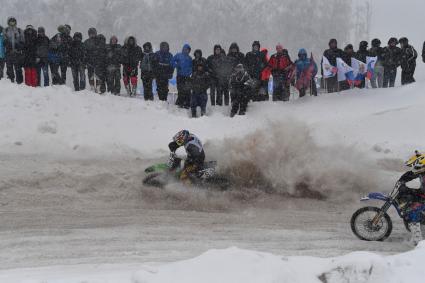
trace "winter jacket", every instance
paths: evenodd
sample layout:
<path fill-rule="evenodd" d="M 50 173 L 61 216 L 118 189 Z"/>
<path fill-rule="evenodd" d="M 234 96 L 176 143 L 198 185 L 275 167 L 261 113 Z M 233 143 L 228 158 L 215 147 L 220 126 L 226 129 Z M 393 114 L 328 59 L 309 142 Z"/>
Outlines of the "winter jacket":
<path fill-rule="evenodd" d="M 243 91 L 247 89 L 246 83 L 250 80 L 250 76 L 249 76 L 248 72 L 245 71 L 243 74 L 240 74 L 236 72 L 233 72 L 231 76 L 229 81 L 231 90 L 234 92 Z"/>
<path fill-rule="evenodd" d="M 47 36 L 43 35 L 38 35 L 37 38 L 37 42 L 36 44 L 37 48 L 36 55 L 37 53 L 37 58 L 39 58 L 41 63 L 46 63 L 48 62 L 49 46 L 50 40 Z"/>
<path fill-rule="evenodd" d="M 20 53 L 23 51 L 24 47 L 24 37 L 23 33 L 21 29 L 16 27 L 7 27 L 4 31 L 3 33 L 4 37 L 4 42 L 5 46 L 6 56 L 10 56 L 14 54 L 15 53 Z"/>
<path fill-rule="evenodd" d="M 237 43 L 232 43 L 229 48 L 228 56 L 234 57 L 235 59 L 235 63 L 236 65 L 240 64 L 245 65 L 245 57 L 243 53 L 241 53 L 239 47 Z M 234 49 L 238 50 L 236 52 L 232 52 L 233 48 Z"/>
<path fill-rule="evenodd" d="M 302 73 L 307 70 L 310 67 L 311 61 L 312 63 L 311 58 L 307 58 L 303 59 L 297 59 L 294 64 L 295 64 L 296 70 L 296 78 L 299 79 Z M 314 69 L 312 75 L 313 79 L 315 77 L 318 71 L 317 63 L 313 62 Z"/>
<path fill-rule="evenodd" d="M 266 66 L 267 68 L 267 63 L 265 56 L 265 54 L 259 51 L 258 52 L 252 51 L 251 51 L 246 54 L 245 59 L 245 65 L 247 69 L 247 71 L 251 78 L 259 80 L 261 79 L 261 73 Z"/>
<path fill-rule="evenodd" d="M 355 52 L 351 52 L 343 51 L 341 58 L 348 66 L 351 66 L 352 64 L 352 60 L 351 60 L 353 57 L 356 58 L 356 54 Z"/>
<path fill-rule="evenodd" d="M 36 56 L 37 46 L 37 32 L 35 29 L 31 28 L 27 28 L 24 32 L 24 37 L 25 41 L 24 46 L 24 62 L 23 66 L 26 67 L 35 68 L 36 66 L 36 62 L 37 54 Z"/>
<path fill-rule="evenodd" d="M 107 62 L 108 69 L 120 69 L 121 65 L 122 57 L 122 48 L 120 44 L 109 44 L 106 46 Z"/>
<path fill-rule="evenodd" d="M 61 34 L 62 46 L 62 53 L 63 63 L 65 64 L 69 64 L 70 57 L 71 47 L 73 40 L 73 39 L 70 35 L 66 34 Z"/>
<path fill-rule="evenodd" d="M 398 47 L 392 47 L 388 46 L 384 48 L 383 53 L 383 63 L 384 67 L 395 68 L 399 66 L 400 66 L 401 60 L 401 49 Z"/>
<path fill-rule="evenodd" d="M 140 65 L 142 79 L 144 77 L 153 77 L 154 75 L 154 68 L 156 57 L 154 53 L 152 52 L 142 52 L 141 54 L 141 58 Z"/>
<path fill-rule="evenodd" d="M 263 70 L 261 74 L 261 81 L 268 81 L 270 79 L 271 73 L 271 68 L 267 65 Z M 266 48 L 264 48 L 260 51 L 265 54 L 264 55 L 267 62 L 269 62 L 268 51 Z"/>
<path fill-rule="evenodd" d="M 368 55 L 369 56 L 370 56 L 369 52 L 364 46 L 363 48 L 358 50 L 354 55 L 353 57 L 358 60 L 364 63 L 366 63 Z"/>
<path fill-rule="evenodd" d="M 49 43 L 49 61 L 50 63 L 61 64 L 68 64 L 69 62 L 69 56 L 71 48 L 72 40 L 72 38 L 68 35 L 59 33 L 52 37 L 52 38 Z"/>
<path fill-rule="evenodd" d="M 190 46 L 187 44 L 185 44 L 181 53 L 177 53 L 173 58 L 172 63 L 173 68 L 177 69 L 177 76 L 188 77 L 190 77 L 192 73 L 192 57 L 188 54 L 183 51 L 183 50 L 189 48 L 190 50 Z"/>
<path fill-rule="evenodd" d="M 85 52 L 84 43 L 80 40 L 73 40 L 71 44 L 70 54 L 70 66 L 73 67 L 85 66 L 86 60 L 86 56 Z"/>
<path fill-rule="evenodd" d="M 401 59 L 400 64 L 401 62 L 401 68 L 405 71 L 410 71 L 415 69 L 416 65 L 416 60 L 418 56 L 417 52 L 413 46 L 409 45 L 407 45 L 407 46 L 401 49 Z"/>
<path fill-rule="evenodd" d="M 170 79 L 172 78 L 173 74 L 173 70 L 172 63 L 173 55 L 169 52 L 169 48 L 168 43 L 164 43 L 164 44 L 163 48 L 155 53 L 154 70 L 155 75 L 157 78 Z"/>
<path fill-rule="evenodd" d="M 5 59 L 6 51 L 5 53 L 4 37 L 3 33 L 0 33 L 0 60 L 1 60 Z"/>
<path fill-rule="evenodd" d="M 134 37 L 130 37 L 125 40 L 125 43 L 122 49 L 122 63 L 126 68 L 137 69 L 141 58 L 142 50 L 137 44 L 137 42 Z M 128 42 L 130 38 L 133 38 L 135 42 L 134 46 L 130 46 Z"/>
<path fill-rule="evenodd" d="M 282 54 L 276 53 L 277 54 L 272 55 L 268 63 L 268 66 L 271 70 L 273 76 L 277 76 L 285 74 L 287 74 L 293 63 L 291 60 L 287 50 L 285 49 L 284 49 Z"/>
<path fill-rule="evenodd" d="M 214 46 L 213 54 L 211 55 L 207 58 L 207 62 L 208 70 L 212 78 L 215 80 L 217 79 L 217 71 L 219 64 L 220 59 L 221 61 L 221 56 L 225 55 L 222 53 L 218 54 L 220 55 L 215 54 L 215 50 L 218 48 L 222 49 L 220 45 L 215 45 L 217 46 Z"/>
<path fill-rule="evenodd" d="M 234 57 L 228 56 L 223 53 L 216 61 L 217 65 L 215 67 L 215 74 L 219 85 L 227 85 L 236 65 L 236 60 Z"/>
<path fill-rule="evenodd" d="M 205 72 L 208 72 L 208 68 L 207 59 L 203 57 L 202 56 L 202 52 L 200 49 L 196 49 L 198 50 L 195 50 L 194 55 L 195 57 L 192 62 L 193 70 L 193 72 L 197 71 L 197 67 L 200 65 L 202 65 L 204 68 Z"/>
<path fill-rule="evenodd" d="M 106 79 L 105 78 L 107 65 L 107 57 L 106 40 L 102 35 L 98 35 L 97 37 L 96 50 L 94 54 L 95 64 L 94 63 L 95 72 L 96 76 L 102 80 Z"/>
<path fill-rule="evenodd" d="M 324 51 L 323 56 L 327 58 L 329 62 L 332 66 L 336 66 L 337 65 L 337 61 L 336 63 L 338 57 L 341 58 L 343 57 L 343 52 L 342 50 L 338 48 L 333 48 L 335 49 L 328 49 Z"/>
<path fill-rule="evenodd" d="M 86 61 L 87 67 L 89 67 L 94 68 L 95 60 L 96 45 L 97 43 L 96 37 L 91 37 L 93 38 L 88 38 L 88 39 L 84 41 L 84 47 L 86 54 Z"/>
<path fill-rule="evenodd" d="M 206 93 L 208 88 L 210 87 L 210 77 L 209 73 L 204 71 L 200 72 L 201 71 L 195 71 L 192 75 L 191 80 L 191 84 L 193 93 L 196 94 Z"/>
<path fill-rule="evenodd" d="M 371 57 L 377 57 L 377 62 L 382 62 L 383 60 L 383 56 L 384 48 L 380 47 L 373 47 L 368 50 L 370 58 Z"/>

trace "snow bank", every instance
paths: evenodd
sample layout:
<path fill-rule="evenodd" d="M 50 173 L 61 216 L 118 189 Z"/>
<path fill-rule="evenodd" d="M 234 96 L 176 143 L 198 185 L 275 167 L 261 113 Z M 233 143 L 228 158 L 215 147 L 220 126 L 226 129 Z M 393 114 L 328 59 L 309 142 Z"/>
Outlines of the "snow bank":
<path fill-rule="evenodd" d="M 107 95 L 101 96 L 85 91 L 76 94 L 67 87 L 30 88 L 12 84 L 3 79 L 0 83 L 0 153 L 67 155 L 79 158 L 89 155 L 109 155 L 113 154 L 128 155 L 140 155 L 144 157 L 158 157 L 166 152 L 168 141 L 176 131 L 186 128 L 198 134 L 204 142 L 221 141 L 225 138 L 243 137 L 257 129 L 263 129 L 268 126 L 283 127 L 296 121 L 308 127 L 313 138 L 321 144 L 336 144 L 355 145 L 360 149 L 378 151 L 382 153 L 391 151 L 406 154 L 421 146 L 425 133 L 418 130 L 418 125 L 425 103 L 425 97 L 422 92 L 424 82 L 401 88 L 382 90 L 357 90 L 317 97 L 308 97 L 288 103 L 252 103 L 247 116 L 229 119 L 226 107 L 220 107 L 210 110 L 209 116 L 198 119 L 190 119 L 187 111 L 177 109 L 173 106 L 163 102 L 146 102 L 139 99 L 132 99 Z"/>
<path fill-rule="evenodd" d="M 231 248 L 223 250 L 211 250 L 198 257 L 189 260 L 157 266 L 153 265 L 138 266 L 134 264 L 122 265 L 96 265 L 51 267 L 45 268 L 12 270 L 0 272 L 0 281 L 11 283 L 99 283 L 103 282 L 114 283 L 200 283 L 252 283 L 272 283 L 276 282 L 285 283 L 339 283 L 343 282 L 350 283 L 392 283 L 418 283 L 422 282 L 425 275 L 422 263 L 425 259 L 425 242 L 422 242 L 415 250 L 402 254 L 385 257 L 366 252 L 357 252 L 334 258 L 294 257 L 288 257 L 278 256 L 266 253 Z"/>

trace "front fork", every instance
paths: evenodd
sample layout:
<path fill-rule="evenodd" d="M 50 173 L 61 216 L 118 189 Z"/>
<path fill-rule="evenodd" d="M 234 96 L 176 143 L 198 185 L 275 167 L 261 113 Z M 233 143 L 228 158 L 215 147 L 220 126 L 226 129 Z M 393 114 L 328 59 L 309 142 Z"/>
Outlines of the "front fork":
<path fill-rule="evenodd" d="M 378 223 L 381 219 L 391 206 L 391 203 L 387 201 L 382 207 L 379 213 L 373 218 L 372 223 L 373 225 L 377 225 Z"/>

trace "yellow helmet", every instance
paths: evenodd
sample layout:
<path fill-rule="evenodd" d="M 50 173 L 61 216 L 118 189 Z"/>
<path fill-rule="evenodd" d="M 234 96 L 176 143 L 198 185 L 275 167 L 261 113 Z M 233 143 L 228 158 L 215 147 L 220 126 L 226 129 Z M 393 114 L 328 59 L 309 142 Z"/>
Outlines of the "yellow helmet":
<path fill-rule="evenodd" d="M 425 154 L 423 154 L 417 151 L 415 151 L 415 155 L 414 155 L 408 159 L 405 163 L 406 166 L 411 167 L 413 172 L 416 173 L 421 173 L 425 172 Z"/>

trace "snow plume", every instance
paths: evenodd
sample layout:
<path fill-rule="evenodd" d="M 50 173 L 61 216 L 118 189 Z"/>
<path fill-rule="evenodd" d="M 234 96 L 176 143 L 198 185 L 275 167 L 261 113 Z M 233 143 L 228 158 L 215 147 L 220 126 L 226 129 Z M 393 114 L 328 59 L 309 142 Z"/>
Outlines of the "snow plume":
<path fill-rule="evenodd" d="M 340 145 L 320 146 L 316 144 L 307 125 L 296 121 L 270 123 L 268 127 L 256 131 L 241 138 L 226 139 L 221 145 L 215 144 L 210 146 L 208 150 L 216 156 L 223 171 L 229 172 L 236 191 L 240 190 L 261 191 L 267 193 L 321 199 L 344 199 L 352 197 L 376 188 L 379 170 L 373 161 L 368 160 L 363 154 L 348 146 Z"/>

